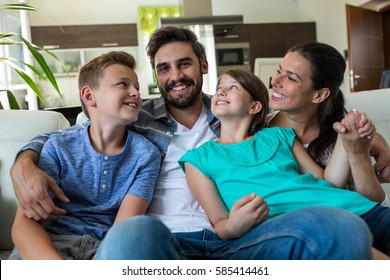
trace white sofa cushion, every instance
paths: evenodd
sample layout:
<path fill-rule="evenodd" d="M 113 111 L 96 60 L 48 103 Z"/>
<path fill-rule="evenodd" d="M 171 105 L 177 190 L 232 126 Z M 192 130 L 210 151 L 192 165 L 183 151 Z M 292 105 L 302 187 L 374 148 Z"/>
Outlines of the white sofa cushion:
<path fill-rule="evenodd" d="M 17 203 L 14 193 L 9 173 L 11 165 L 13 164 L 17 151 L 32 138 L 38 134 L 45 133 L 65 128 L 70 126 L 68 120 L 61 114 L 57 112 L 47 111 L 10 110 L 0 110 L 0 226 L 0 251 L 12 249 L 13 246 L 10 235 L 11 226 L 13 221 Z"/>

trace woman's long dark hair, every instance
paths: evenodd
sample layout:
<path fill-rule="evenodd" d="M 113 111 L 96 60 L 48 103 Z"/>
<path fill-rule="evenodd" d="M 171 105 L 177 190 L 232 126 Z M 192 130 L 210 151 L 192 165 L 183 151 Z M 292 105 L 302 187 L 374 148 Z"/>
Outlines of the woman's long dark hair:
<path fill-rule="evenodd" d="M 308 151 L 315 160 L 322 165 L 320 161 L 321 157 L 328 147 L 333 147 L 337 138 L 337 134 L 333 128 L 333 123 L 342 119 L 346 113 L 344 96 L 340 88 L 341 83 L 343 82 L 346 65 L 344 58 L 334 47 L 323 43 L 311 42 L 295 45 L 287 51 L 298 53 L 310 62 L 312 73 L 312 90 L 318 90 L 323 88 L 327 88 L 331 91 L 328 98 L 320 104 L 317 115 L 320 126 L 319 136 L 310 143 Z"/>

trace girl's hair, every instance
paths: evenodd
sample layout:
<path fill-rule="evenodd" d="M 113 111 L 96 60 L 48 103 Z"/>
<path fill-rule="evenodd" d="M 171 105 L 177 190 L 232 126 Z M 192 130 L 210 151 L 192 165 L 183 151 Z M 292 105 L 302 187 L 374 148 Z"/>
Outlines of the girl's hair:
<path fill-rule="evenodd" d="M 269 112 L 269 94 L 267 89 L 263 82 L 255 75 L 251 72 L 240 69 L 229 69 L 225 74 L 229 75 L 239 83 L 250 95 L 254 101 L 259 101 L 262 105 L 262 110 L 253 116 L 248 132 L 248 135 L 253 135 L 262 128 L 266 126 L 267 119 L 267 115 Z M 220 77 L 217 84 L 219 84 L 221 77 Z"/>
<path fill-rule="evenodd" d="M 105 68 L 114 64 L 118 64 L 123 65 L 130 68 L 134 70 L 136 66 L 136 62 L 133 56 L 126 52 L 120 51 L 110 51 L 112 52 L 105 53 L 93 59 L 82 67 L 80 71 L 78 82 L 79 89 L 80 93 L 80 98 L 82 109 L 85 114 L 89 119 L 89 115 L 86 107 L 81 97 L 81 89 L 86 85 L 92 87 L 90 88 L 95 88 L 99 86 L 99 79 Z"/>
<path fill-rule="evenodd" d="M 337 134 L 333 128 L 333 123 L 342 119 L 346 113 L 344 96 L 339 87 L 343 81 L 346 64 L 344 59 L 340 53 L 333 47 L 324 43 L 314 42 L 307 42 L 309 43 L 298 44 L 290 48 L 287 52 L 295 52 L 299 54 L 311 63 L 312 77 L 312 90 L 319 90 L 323 88 L 327 88 L 331 91 L 329 97 L 321 103 L 318 109 L 317 115 L 320 126 L 319 136 L 309 144 L 308 151 L 317 162 L 322 165 L 320 160 L 327 148 L 334 146 L 337 138 Z"/>
<path fill-rule="evenodd" d="M 190 44 L 200 63 L 206 59 L 206 53 L 204 48 L 202 44 L 198 40 L 198 38 L 195 33 L 190 30 L 186 28 L 180 28 L 172 26 L 167 26 L 156 30 L 151 36 L 146 48 L 147 54 L 150 60 L 151 65 L 154 70 L 155 64 L 155 56 L 159 49 L 164 45 L 169 44 L 167 43 L 181 42 Z"/>

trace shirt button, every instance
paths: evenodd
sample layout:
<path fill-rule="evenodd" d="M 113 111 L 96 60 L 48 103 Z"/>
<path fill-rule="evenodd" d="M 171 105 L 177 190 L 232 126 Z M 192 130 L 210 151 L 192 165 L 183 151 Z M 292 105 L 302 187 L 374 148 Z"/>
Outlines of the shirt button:
<path fill-rule="evenodd" d="M 106 184 L 103 184 L 101 187 L 104 189 L 107 187 Z"/>
<path fill-rule="evenodd" d="M 105 155 L 104 160 L 108 160 L 108 158 L 110 157 L 106 156 Z"/>
<path fill-rule="evenodd" d="M 107 169 L 106 171 L 105 169 L 103 172 L 104 175 L 107 175 L 108 173 Z"/>

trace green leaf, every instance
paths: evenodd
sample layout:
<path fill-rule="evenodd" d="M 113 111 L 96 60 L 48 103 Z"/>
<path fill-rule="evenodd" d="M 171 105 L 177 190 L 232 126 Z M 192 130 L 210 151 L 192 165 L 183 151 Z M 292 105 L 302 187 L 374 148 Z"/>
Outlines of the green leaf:
<path fill-rule="evenodd" d="M 25 73 L 21 71 L 19 71 L 15 69 L 15 70 L 17 73 L 27 84 L 35 93 L 40 100 L 46 105 L 46 103 L 42 95 L 38 86 L 32 79 L 32 78 Z"/>
<path fill-rule="evenodd" d="M 19 10 L 34 11 L 38 11 L 38 9 L 30 5 L 23 3 L 8 3 L 6 4 L 0 4 L 0 10 L 2 9 L 15 10 Z"/>
<path fill-rule="evenodd" d="M 19 110 L 20 109 L 19 104 L 18 104 L 16 99 L 12 92 L 9 90 L 0 90 L 1 93 L 1 91 L 5 91 L 7 92 L 7 96 L 10 107 L 10 109 L 15 109 Z M 3 105 L 2 105 L 0 101 L 0 109 L 4 109 Z"/>
<path fill-rule="evenodd" d="M 33 45 L 21 36 L 19 36 L 23 41 L 28 48 L 30 52 L 45 74 L 47 78 L 58 93 L 62 98 L 60 91 L 55 78 L 54 75 L 47 64 L 44 58 L 37 50 Z"/>

